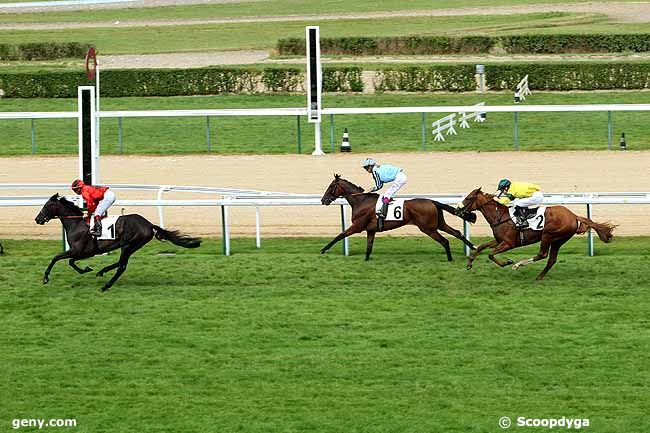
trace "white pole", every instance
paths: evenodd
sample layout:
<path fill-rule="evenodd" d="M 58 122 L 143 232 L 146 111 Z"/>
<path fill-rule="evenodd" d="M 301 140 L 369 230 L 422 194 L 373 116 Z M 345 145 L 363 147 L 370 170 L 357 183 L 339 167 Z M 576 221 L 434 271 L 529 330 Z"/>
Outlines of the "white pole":
<path fill-rule="evenodd" d="M 161 228 L 164 228 L 164 213 L 163 211 L 164 209 L 162 205 L 158 205 L 159 220 L 159 224 Z M 165 187 L 160 187 L 157 194 L 157 200 L 160 202 L 162 199 L 163 193 L 165 189 Z"/>
<path fill-rule="evenodd" d="M 590 228 L 587 233 L 588 241 L 588 256 L 593 257 L 594 255 L 594 247 L 593 230 Z M 588 219 L 592 219 L 592 204 L 587 204 L 587 217 Z"/>
<path fill-rule="evenodd" d="M 261 248 L 260 224 L 260 208 L 256 206 L 256 248 Z"/>
<path fill-rule="evenodd" d="M 229 215 L 229 207 L 227 206 L 223 206 L 224 212 L 224 230 L 225 250 L 225 254 L 226 256 L 230 256 L 230 238 Z"/>
<path fill-rule="evenodd" d="M 464 237 L 468 240 L 470 240 L 470 227 L 469 223 L 465 220 L 463 220 L 463 227 Z M 464 252 L 466 256 L 470 256 L 470 248 L 466 245 L 464 245 Z"/>
<path fill-rule="evenodd" d="M 100 181 L 100 166 L 99 162 L 101 146 L 100 145 L 100 119 L 99 115 L 100 109 L 100 70 L 98 61 L 95 68 L 96 70 L 96 95 L 95 100 L 96 106 L 95 111 L 95 131 L 94 160 L 94 169 L 93 173 L 94 177 L 94 184 L 98 184 Z"/>
<path fill-rule="evenodd" d="M 341 205 L 342 215 L 342 231 L 344 231 L 348 228 L 346 226 L 347 218 L 347 209 L 346 205 Z M 347 237 L 343 239 L 344 245 L 344 254 L 345 256 L 349 256 L 349 238 Z"/>
<path fill-rule="evenodd" d="M 322 149 L 321 138 L 321 122 L 317 122 L 315 123 L 314 124 L 314 131 L 315 145 L 314 150 L 311 154 L 317 156 L 324 155 L 324 153 Z"/>

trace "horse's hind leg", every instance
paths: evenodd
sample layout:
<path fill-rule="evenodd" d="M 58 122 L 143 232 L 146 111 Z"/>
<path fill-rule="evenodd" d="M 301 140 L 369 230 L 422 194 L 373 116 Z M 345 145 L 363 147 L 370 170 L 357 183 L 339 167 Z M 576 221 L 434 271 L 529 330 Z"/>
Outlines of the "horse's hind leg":
<path fill-rule="evenodd" d="M 448 225 L 446 222 L 442 221 L 443 223 L 437 228 L 440 230 L 450 234 L 456 238 L 460 240 L 471 249 L 475 251 L 476 247 L 473 243 L 464 237 L 462 233 L 458 230 Z"/>
<path fill-rule="evenodd" d="M 87 266 L 83 269 L 76 265 L 76 260 L 77 262 L 78 258 L 71 258 L 69 261 L 69 265 L 76 271 L 80 274 L 84 274 L 88 272 L 91 272 L 93 269 Z"/>
<path fill-rule="evenodd" d="M 545 267 L 536 279 L 541 281 L 545 277 L 546 273 L 552 268 L 556 261 L 558 256 L 559 250 L 563 244 L 567 242 L 570 238 L 558 240 L 552 243 L 550 249 L 550 253 Z"/>
<path fill-rule="evenodd" d="M 110 265 L 100 271 L 101 272 L 108 268 L 112 269 L 117 267 L 117 271 L 112 277 L 101 289 L 102 292 L 107 291 L 124 272 L 126 270 L 130 256 L 138 250 L 148 242 L 149 242 L 150 238 L 136 244 L 128 244 L 123 247 L 121 252 L 120 257 L 117 263 Z"/>
<path fill-rule="evenodd" d="M 377 232 L 371 231 L 367 231 L 367 247 L 366 251 L 365 260 L 368 261 L 372 251 L 373 246 L 376 233 Z"/>
<path fill-rule="evenodd" d="M 512 266 L 512 270 L 517 270 L 519 267 L 524 266 L 536 261 L 541 260 L 547 257 L 549 248 L 552 243 L 550 240 L 543 237 L 540 245 L 540 249 L 537 255 L 533 257 L 519 261 Z"/>
<path fill-rule="evenodd" d="M 434 229 L 419 227 L 420 230 L 439 243 L 444 247 L 447 257 L 447 261 L 452 261 L 452 256 L 449 244 L 449 241 L 438 232 Z"/>
<path fill-rule="evenodd" d="M 118 259 L 118 262 L 116 262 L 101 269 L 96 275 L 98 277 L 100 277 L 104 275 L 105 273 L 110 271 L 118 267 L 120 263 Z"/>

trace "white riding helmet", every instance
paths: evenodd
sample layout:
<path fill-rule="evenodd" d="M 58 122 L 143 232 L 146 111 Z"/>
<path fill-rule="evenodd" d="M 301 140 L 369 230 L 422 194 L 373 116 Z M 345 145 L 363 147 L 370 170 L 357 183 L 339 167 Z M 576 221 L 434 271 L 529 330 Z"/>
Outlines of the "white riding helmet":
<path fill-rule="evenodd" d="M 363 161 L 362 166 L 362 167 L 366 168 L 364 167 L 372 166 L 376 165 L 376 162 L 371 158 L 367 158 Z"/>

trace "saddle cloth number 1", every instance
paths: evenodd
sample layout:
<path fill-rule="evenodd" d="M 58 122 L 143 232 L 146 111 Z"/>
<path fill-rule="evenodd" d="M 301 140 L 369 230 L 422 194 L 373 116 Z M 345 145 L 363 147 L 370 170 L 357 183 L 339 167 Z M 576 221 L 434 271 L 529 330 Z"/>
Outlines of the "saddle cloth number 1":
<path fill-rule="evenodd" d="M 115 240 L 115 224 L 119 216 L 109 216 L 101 220 L 102 226 L 102 234 L 97 238 L 100 240 Z"/>
<path fill-rule="evenodd" d="M 403 199 L 394 199 L 389 205 L 385 221 L 403 221 L 404 205 L 405 200 Z"/>

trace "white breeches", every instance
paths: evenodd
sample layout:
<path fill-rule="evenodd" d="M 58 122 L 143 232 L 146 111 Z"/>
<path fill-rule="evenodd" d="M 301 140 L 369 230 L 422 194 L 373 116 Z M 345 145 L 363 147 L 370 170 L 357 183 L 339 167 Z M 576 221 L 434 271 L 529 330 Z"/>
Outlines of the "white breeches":
<path fill-rule="evenodd" d="M 515 199 L 512 203 L 513 206 L 524 207 L 528 208 L 529 207 L 534 207 L 539 206 L 542 204 L 544 197 L 543 193 L 540 191 L 538 191 L 533 193 L 531 197 L 523 198 L 519 199 Z"/>
<path fill-rule="evenodd" d="M 376 205 L 376 210 L 378 213 L 381 209 L 383 204 L 382 199 L 384 197 L 392 198 L 397 192 L 399 190 L 407 183 L 407 177 L 403 172 L 399 172 L 390 186 L 384 194 L 381 193 Z"/>
<path fill-rule="evenodd" d="M 104 194 L 104 198 L 99 202 L 97 207 L 92 216 L 103 216 L 111 205 L 115 202 L 116 198 L 114 193 L 109 189 Z"/>

